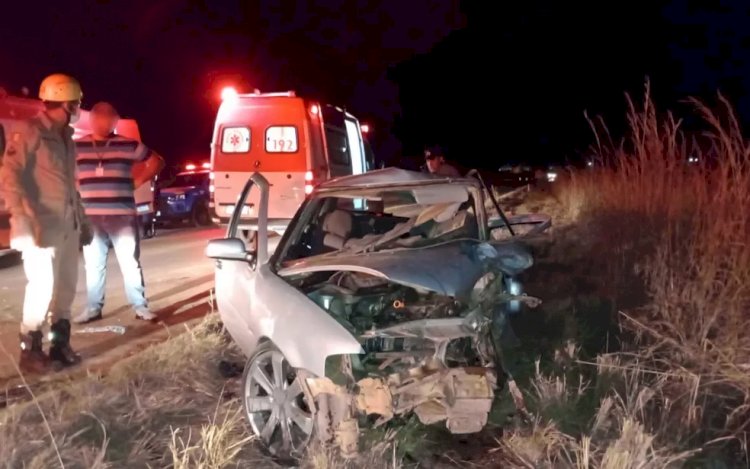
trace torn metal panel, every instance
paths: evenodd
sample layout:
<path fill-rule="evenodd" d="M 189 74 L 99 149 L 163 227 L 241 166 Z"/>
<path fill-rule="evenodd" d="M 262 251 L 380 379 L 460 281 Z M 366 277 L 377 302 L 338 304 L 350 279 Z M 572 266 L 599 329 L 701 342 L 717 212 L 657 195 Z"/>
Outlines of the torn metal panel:
<path fill-rule="evenodd" d="M 356 398 L 356 408 L 366 414 L 375 414 L 381 416 L 382 421 L 377 424 L 383 423 L 394 416 L 393 399 L 390 389 L 382 379 L 366 378 L 357 382 L 358 392 Z"/>
<path fill-rule="evenodd" d="M 305 380 L 309 394 L 316 407 L 316 434 L 322 443 L 339 447 L 344 455 L 352 455 L 357 452 L 358 436 L 357 415 L 379 415 L 378 425 L 386 422 L 395 416 L 414 412 L 423 424 L 431 424 L 445 421 L 447 430 L 457 434 L 479 432 L 486 424 L 494 396 L 493 386 L 496 379 L 494 371 L 488 368 L 477 367 L 459 368 L 439 368 L 439 362 L 429 362 L 402 373 L 392 374 L 386 377 L 369 377 L 359 380 L 354 386 L 348 387 L 335 384 L 329 378 L 309 378 Z"/>
<path fill-rule="evenodd" d="M 494 398 L 493 385 L 496 379 L 493 372 L 486 368 L 452 368 L 440 370 L 402 383 L 397 382 L 392 375 L 389 379 L 394 400 L 395 413 L 400 414 L 413 410 L 423 424 L 432 424 L 446 419 L 446 427 L 453 433 L 471 433 L 480 431 L 485 425 Z"/>
<path fill-rule="evenodd" d="M 359 433 L 358 424 L 353 415 L 353 407 L 351 403 L 351 395 L 345 387 L 335 384 L 328 378 L 308 378 L 304 381 L 307 386 L 306 394 L 315 407 L 315 425 L 316 435 L 321 443 L 338 447 L 343 457 L 351 457 L 357 454 Z"/>
<path fill-rule="evenodd" d="M 394 326 L 367 331 L 361 335 L 365 338 L 378 337 L 411 337 L 428 339 L 437 342 L 442 342 L 474 335 L 477 331 L 474 327 L 472 322 L 462 317 L 449 318 L 425 319 L 405 322 Z"/>

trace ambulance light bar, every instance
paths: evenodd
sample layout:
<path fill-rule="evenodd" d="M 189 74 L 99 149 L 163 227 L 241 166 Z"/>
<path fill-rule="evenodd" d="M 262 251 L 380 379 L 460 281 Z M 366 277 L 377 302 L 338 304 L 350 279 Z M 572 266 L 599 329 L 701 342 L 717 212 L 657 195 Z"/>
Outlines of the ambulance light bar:
<path fill-rule="evenodd" d="M 238 96 L 245 98 L 250 97 L 254 98 L 261 97 L 296 97 L 295 91 L 278 92 L 262 93 L 258 92 L 255 93 L 241 94 Z"/>
<path fill-rule="evenodd" d="M 186 172 L 187 171 L 194 171 L 198 168 L 197 167 L 196 165 L 192 163 L 188 163 L 185 167 Z M 201 168 L 204 169 L 210 169 L 211 167 L 210 163 L 209 162 L 205 162 L 201 164 Z"/>

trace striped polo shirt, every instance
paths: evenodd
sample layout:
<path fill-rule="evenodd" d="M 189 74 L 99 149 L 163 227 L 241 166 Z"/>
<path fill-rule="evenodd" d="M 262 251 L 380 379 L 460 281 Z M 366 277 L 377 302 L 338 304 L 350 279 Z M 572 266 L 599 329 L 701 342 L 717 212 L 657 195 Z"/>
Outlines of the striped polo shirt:
<path fill-rule="evenodd" d="M 78 183 L 83 205 L 87 215 L 136 215 L 136 208 L 132 170 L 133 164 L 146 159 L 150 155 L 150 150 L 140 142 L 113 134 L 105 141 L 95 141 L 91 135 L 86 136 L 76 142 L 77 156 Z"/>

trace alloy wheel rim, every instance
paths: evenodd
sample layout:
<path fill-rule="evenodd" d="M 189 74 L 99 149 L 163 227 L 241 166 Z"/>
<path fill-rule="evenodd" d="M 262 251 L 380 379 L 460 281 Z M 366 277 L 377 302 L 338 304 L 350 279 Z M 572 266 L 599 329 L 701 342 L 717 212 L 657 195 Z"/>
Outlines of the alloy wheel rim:
<path fill-rule="evenodd" d="M 273 454 L 298 454 L 304 449 L 313 431 L 313 416 L 305 400 L 301 379 L 286 360 L 282 353 L 276 350 L 270 350 L 256 356 L 247 375 L 244 390 L 244 400 L 247 417 L 253 431 Z"/>

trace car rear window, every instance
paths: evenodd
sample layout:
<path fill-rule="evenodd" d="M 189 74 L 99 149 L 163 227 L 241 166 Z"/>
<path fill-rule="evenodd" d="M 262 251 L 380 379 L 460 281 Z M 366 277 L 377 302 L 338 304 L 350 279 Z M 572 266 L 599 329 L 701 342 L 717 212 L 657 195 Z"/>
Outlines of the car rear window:
<path fill-rule="evenodd" d="M 225 127 L 222 131 L 222 138 L 221 151 L 224 153 L 246 153 L 250 151 L 251 137 L 251 132 L 248 127 L 236 126 L 234 127 Z"/>
<path fill-rule="evenodd" d="M 330 162 L 333 164 L 348 166 L 351 164 L 351 157 L 346 133 L 338 129 L 326 125 L 326 134 L 328 154 Z"/>
<path fill-rule="evenodd" d="M 297 128 L 294 126 L 271 126 L 266 131 L 266 142 L 265 144 L 266 152 L 271 153 L 296 153 L 298 150 L 298 139 Z"/>
<path fill-rule="evenodd" d="M 208 173 L 189 173 L 187 174 L 178 174 L 175 178 L 167 187 L 177 187 L 196 186 L 204 184 L 208 181 Z"/>

